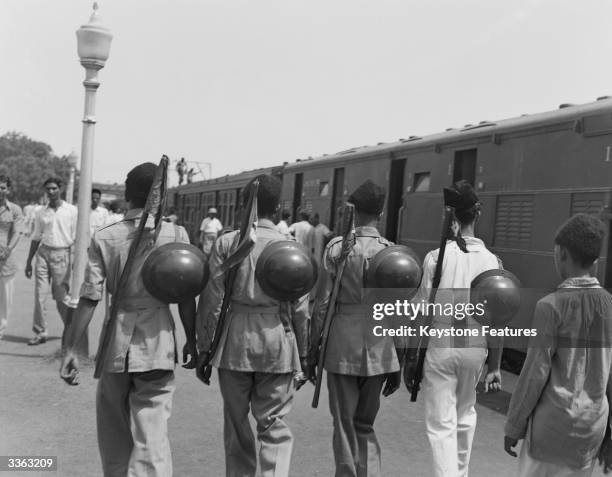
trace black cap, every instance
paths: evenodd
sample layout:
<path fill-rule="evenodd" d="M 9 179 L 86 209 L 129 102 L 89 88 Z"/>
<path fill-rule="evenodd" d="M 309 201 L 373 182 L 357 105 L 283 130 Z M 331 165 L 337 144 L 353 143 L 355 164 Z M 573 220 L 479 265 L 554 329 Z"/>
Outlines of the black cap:
<path fill-rule="evenodd" d="M 466 180 L 457 181 L 451 188 L 444 188 L 443 192 L 444 194 L 444 204 L 459 210 L 466 210 L 475 206 L 479 201 L 478 197 L 474 191 L 473 186 Z"/>
<path fill-rule="evenodd" d="M 384 188 L 375 184 L 372 180 L 368 179 L 362 184 L 349 196 L 348 201 L 354 205 L 356 210 L 369 214 L 376 215 L 380 214 L 383 210 L 385 201 L 386 193 Z"/>

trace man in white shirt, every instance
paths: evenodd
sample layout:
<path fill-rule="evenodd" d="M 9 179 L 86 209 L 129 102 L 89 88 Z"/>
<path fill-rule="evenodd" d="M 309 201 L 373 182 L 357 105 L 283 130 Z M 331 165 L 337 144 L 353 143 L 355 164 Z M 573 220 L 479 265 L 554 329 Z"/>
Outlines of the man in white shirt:
<path fill-rule="evenodd" d="M 108 224 L 109 222 L 109 214 L 108 210 L 100 205 L 101 197 L 101 190 L 94 188 L 92 190 L 91 199 L 90 224 L 90 237 L 93 237 L 94 232 L 98 229 Z"/>
<path fill-rule="evenodd" d="M 67 308 L 64 302 L 69 290 L 69 286 L 71 262 L 71 248 L 76 237 L 77 208 L 61 199 L 61 193 L 63 182 L 60 178 L 50 178 L 45 181 L 44 186 L 49 201 L 48 205 L 37 211 L 35 218 L 31 244 L 25 268 L 25 274 L 27 278 L 32 278 L 32 260 L 36 254 L 35 279 L 35 302 L 33 322 L 33 329 L 35 336 L 29 341 L 28 345 L 38 345 L 47 341 L 47 325 L 45 315 L 45 289 L 51 280 L 52 294 L 62 321 L 65 322 Z"/>
<path fill-rule="evenodd" d="M 306 246 L 309 250 L 312 248 L 309 242 L 309 234 L 313 228 L 309 221 L 309 215 L 307 212 L 301 211 L 298 215 L 300 221 L 292 224 L 289 228 L 289 232 L 294 236 L 297 242 L 302 244 Z"/>
<path fill-rule="evenodd" d="M 287 210 L 283 210 L 281 217 L 281 219 L 276 226 L 277 230 L 288 238 L 290 238 L 291 233 L 290 235 L 289 227 L 288 223 L 291 216 L 290 212 Z"/>
<path fill-rule="evenodd" d="M 115 200 L 110 203 L 109 208 L 108 224 L 112 224 L 124 220 L 124 215 L 122 207 L 121 202 L 117 200 Z"/>
<path fill-rule="evenodd" d="M 210 257 L 213 245 L 219 233 L 223 230 L 223 226 L 220 221 L 216 218 L 217 212 L 217 208 L 209 208 L 207 215 L 203 220 L 200 227 L 200 244 L 207 259 Z"/>

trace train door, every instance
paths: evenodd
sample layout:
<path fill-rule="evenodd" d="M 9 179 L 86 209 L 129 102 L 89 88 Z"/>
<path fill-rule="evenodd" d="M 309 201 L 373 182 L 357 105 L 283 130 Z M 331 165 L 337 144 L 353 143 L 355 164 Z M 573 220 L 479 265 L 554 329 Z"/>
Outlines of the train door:
<path fill-rule="evenodd" d="M 297 214 L 299 209 L 301 205 L 302 194 L 303 188 L 303 173 L 296 173 L 294 180 L 294 193 L 293 200 L 292 221 L 297 223 Z"/>
<path fill-rule="evenodd" d="M 474 149 L 469 149 L 455 152 L 453 172 L 453 183 L 454 183 L 460 180 L 467 180 L 470 184 L 475 185 L 476 171 L 477 149 L 473 148 Z"/>
<path fill-rule="evenodd" d="M 398 214 L 402 205 L 404 185 L 404 175 L 406 159 L 397 159 L 391 161 L 388 192 L 389 191 L 387 206 L 387 212 L 386 217 L 387 221 L 385 237 L 392 241 L 397 241 L 398 233 Z"/>
<path fill-rule="evenodd" d="M 335 168 L 333 177 L 332 194 L 330 208 L 330 221 L 329 226 L 330 230 L 334 230 L 338 217 L 339 209 L 342 205 L 342 201 L 344 193 L 344 167 L 340 168 Z"/>

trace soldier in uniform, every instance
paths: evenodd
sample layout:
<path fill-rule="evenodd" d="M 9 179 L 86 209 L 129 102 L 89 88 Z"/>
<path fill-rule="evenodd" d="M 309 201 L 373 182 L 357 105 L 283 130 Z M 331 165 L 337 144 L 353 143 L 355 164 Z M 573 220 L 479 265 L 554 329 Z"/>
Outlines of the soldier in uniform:
<path fill-rule="evenodd" d="M 330 409 L 333 419 L 333 447 L 337 477 L 353 477 L 360 476 L 375 477 L 381 475 L 381 451 L 373 427 L 380 405 L 380 394 L 389 395 L 400 386 L 400 358 L 393 338 L 374 336 L 372 332 L 372 319 L 371 308 L 365 303 L 364 278 L 369 260 L 392 243 L 382 237 L 376 227 L 385 202 L 385 189 L 368 180 L 356 189 L 347 200 L 355 206 L 355 244 L 347 258 L 336 304 L 336 310 L 329 333 L 325 363 L 317 363 L 327 370 Z M 336 237 L 330 241 L 325 250 L 321 270 L 322 276 L 317 293 L 311 328 L 311 342 L 315 343 L 320 336 L 342 246 L 342 237 Z M 311 357 L 317 353 L 313 348 Z"/>
<path fill-rule="evenodd" d="M 209 263 L 211 276 L 201 298 L 196 321 L 199 353 L 198 376 L 208 385 L 207 379 L 203 378 L 203 365 L 207 360 L 225 292 L 232 295 L 225 328 L 222 332 L 220 343 L 212 359 L 212 365 L 218 368 L 220 389 L 224 402 L 224 433 L 226 472 L 227 477 L 243 477 L 248 476 L 277 477 L 288 476 L 293 443 L 292 433 L 284 419 L 291 409 L 295 387 L 294 374 L 305 368 L 308 348 L 308 294 L 289 307 L 264 293 L 255 278 L 255 264 L 267 244 L 287 238 L 276 229 L 273 218 L 279 206 L 281 187 L 279 179 L 269 175 L 260 175 L 251 181 L 243 191 L 243 205 L 247 203 L 253 180 L 259 180 L 257 199 L 257 236 L 255 245 L 239 266 L 233 288 L 226 291 L 224 273 L 216 273 L 230 254 L 238 231 L 231 232 L 219 237 L 215 243 Z M 257 435 L 259 454 L 257 459 L 255 440 L 248 420 L 249 406 L 257 423 Z"/>
<path fill-rule="evenodd" d="M 141 252 L 133 263 L 122 303 L 118 305 L 117 321 L 98 385 L 96 403 L 98 443 L 105 477 L 147 476 L 168 477 L 172 475 L 171 453 L 167 433 L 167 421 L 170 416 L 175 385 L 173 372 L 177 359 L 174 323 L 168 304 L 160 301 L 146 292 L 141 274 L 142 265 L 149 254 Z M 111 295 L 115 293 L 139 219 L 153 181 L 157 166 L 152 163 L 144 163 L 131 170 L 127 177 L 125 193 L 128 209 L 124 220 L 96 231 L 89 247 L 89 258 L 79 304 L 74 317 L 66 332 L 60 376 L 70 384 L 78 384 L 78 362 L 74 348 L 90 322 L 97 304 L 102 299 L 104 280 Z M 195 357 L 195 300 L 178 305 L 187 338 L 182 357 Z M 190 243 L 185 229 L 163 221 L 160 232 L 153 248 L 174 241 Z M 195 368 L 193 361 L 184 367 Z M 106 325 L 102 333 L 109 331 Z"/>

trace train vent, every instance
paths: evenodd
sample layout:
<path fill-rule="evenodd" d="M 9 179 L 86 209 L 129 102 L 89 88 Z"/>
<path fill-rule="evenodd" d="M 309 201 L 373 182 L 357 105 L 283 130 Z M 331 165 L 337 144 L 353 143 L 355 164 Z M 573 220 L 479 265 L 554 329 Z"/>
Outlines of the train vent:
<path fill-rule="evenodd" d="M 507 196 L 499 196 L 497 204 L 496 219 L 494 241 L 495 246 L 522 249 L 526 249 L 531 246 L 531 242 L 533 219 L 533 195 L 511 195 Z"/>
<path fill-rule="evenodd" d="M 571 205 L 571 215 L 578 213 L 583 213 L 591 215 L 599 215 L 603 209 L 604 199 L 603 193 L 595 192 L 589 193 L 576 193 L 572 194 Z"/>

